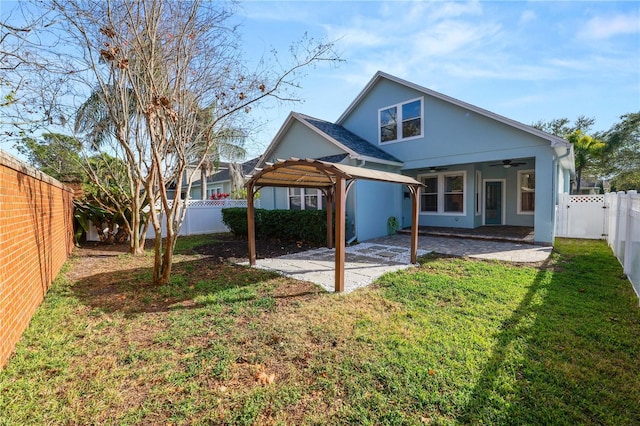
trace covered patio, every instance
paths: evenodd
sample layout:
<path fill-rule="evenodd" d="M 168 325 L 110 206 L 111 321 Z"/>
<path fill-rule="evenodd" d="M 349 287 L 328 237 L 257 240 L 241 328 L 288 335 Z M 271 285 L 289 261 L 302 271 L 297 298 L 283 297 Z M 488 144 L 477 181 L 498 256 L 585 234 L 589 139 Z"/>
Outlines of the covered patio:
<path fill-rule="evenodd" d="M 412 207 L 410 258 L 410 263 L 416 263 L 418 252 L 418 221 L 419 207 L 418 202 L 419 188 L 423 185 L 413 178 L 399 174 L 310 159 L 292 158 L 288 160 L 278 160 L 275 164 L 267 163 L 267 167 L 258 170 L 245 185 L 247 189 L 247 198 L 249 261 L 251 266 L 255 266 L 256 262 L 254 199 L 256 192 L 265 187 L 314 188 L 322 190 L 327 202 L 327 248 L 331 249 L 335 240 L 335 265 L 334 286 L 335 292 L 343 292 L 345 288 L 345 237 L 346 199 L 348 191 L 356 180 L 362 179 L 406 185 L 410 191 Z M 334 207 L 335 203 L 335 230 L 333 233 Z"/>

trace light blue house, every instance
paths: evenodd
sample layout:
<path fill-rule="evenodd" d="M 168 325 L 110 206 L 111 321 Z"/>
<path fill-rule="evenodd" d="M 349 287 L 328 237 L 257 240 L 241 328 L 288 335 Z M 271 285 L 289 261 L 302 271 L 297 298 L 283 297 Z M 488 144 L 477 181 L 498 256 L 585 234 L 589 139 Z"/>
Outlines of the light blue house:
<path fill-rule="evenodd" d="M 426 185 L 420 193 L 419 226 L 472 228 L 505 225 L 534 227 L 534 240 L 539 243 L 553 243 L 555 228 L 555 208 L 559 193 L 569 192 L 571 178 L 575 172 L 572 145 L 565 140 L 523 124 L 379 71 L 335 123 L 325 121 L 297 113 L 290 114 L 256 166 L 279 159 L 309 158 L 404 174 L 415 178 Z M 396 217 L 405 228 L 411 225 L 411 204 L 409 195 L 401 185 L 369 181 L 357 181 L 347 195 L 347 239 L 362 241 L 387 234 L 388 217 Z M 261 192 L 261 207 L 273 209 L 320 209 L 324 207 L 322 193 L 315 189 L 263 188 Z"/>

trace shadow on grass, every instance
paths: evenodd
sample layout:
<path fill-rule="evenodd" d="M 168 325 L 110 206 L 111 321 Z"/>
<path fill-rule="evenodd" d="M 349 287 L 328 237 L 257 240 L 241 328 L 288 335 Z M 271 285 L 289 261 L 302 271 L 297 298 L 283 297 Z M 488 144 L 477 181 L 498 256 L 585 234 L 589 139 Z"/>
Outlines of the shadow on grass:
<path fill-rule="evenodd" d="M 547 261 L 537 274 L 529 289 L 511 316 L 504 321 L 495 338 L 495 344 L 463 411 L 461 421 L 466 424 L 494 423 L 506 424 L 640 424 L 640 414 L 636 405 L 640 395 L 640 381 L 637 376 L 639 324 L 634 297 L 622 275 L 619 266 L 604 243 L 597 251 L 581 251 L 567 242 L 559 245 L 559 262 Z"/>
<path fill-rule="evenodd" d="M 197 308 L 213 304 L 224 304 L 228 307 L 245 303 L 268 304 L 267 299 L 284 300 L 317 296 L 325 291 L 313 284 L 288 280 L 275 273 L 249 267 L 217 262 L 207 257 L 174 263 L 170 283 L 163 285 L 152 284 L 152 267 L 143 266 L 135 268 L 119 269 L 97 273 L 85 278 L 80 279 L 72 286 L 72 290 L 82 303 L 95 309 L 107 312 L 121 312 L 128 316 L 134 316 L 138 314 Z M 94 257 L 110 257 L 101 251 L 96 251 Z M 147 259 L 147 263 L 151 263 L 153 259 Z"/>

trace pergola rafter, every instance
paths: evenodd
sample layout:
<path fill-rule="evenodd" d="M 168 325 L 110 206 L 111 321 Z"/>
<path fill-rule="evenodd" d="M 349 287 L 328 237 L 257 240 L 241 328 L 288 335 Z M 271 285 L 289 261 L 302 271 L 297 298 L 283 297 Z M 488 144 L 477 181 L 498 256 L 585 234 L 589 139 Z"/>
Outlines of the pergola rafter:
<path fill-rule="evenodd" d="M 424 185 L 410 177 L 399 174 L 310 159 L 302 159 L 292 158 L 288 160 L 280 160 L 257 171 L 245 185 L 247 189 L 248 209 L 248 240 L 250 265 L 254 266 L 256 261 L 254 202 L 255 192 L 264 187 L 279 187 L 316 188 L 322 190 L 327 200 L 327 248 L 333 248 L 333 235 L 331 231 L 333 227 L 333 205 L 335 201 L 335 241 L 336 245 L 335 264 L 335 292 L 344 292 L 345 233 L 346 197 L 348 190 L 356 180 L 362 179 L 393 183 L 404 184 L 409 188 L 412 200 L 411 254 L 411 263 L 416 263 L 417 258 L 418 224 L 418 204 L 419 188 Z"/>

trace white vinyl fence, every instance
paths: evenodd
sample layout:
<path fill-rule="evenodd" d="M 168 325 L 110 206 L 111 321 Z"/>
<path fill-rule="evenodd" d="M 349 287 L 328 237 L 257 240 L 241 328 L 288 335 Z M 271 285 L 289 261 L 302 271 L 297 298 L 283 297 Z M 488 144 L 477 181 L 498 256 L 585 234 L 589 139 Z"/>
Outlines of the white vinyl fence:
<path fill-rule="evenodd" d="M 222 209 L 233 207 L 247 207 L 247 200 L 237 200 L 225 199 L 223 200 L 191 200 L 186 203 L 187 207 L 185 218 L 179 233 L 180 236 L 184 236 L 213 233 L 229 232 L 228 228 L 222 221 Z M 99 241 L 98 235 L 93 226 L 87 236 L 87 241 Z M 162 229 L 162 237 L 166 237 L 166 227 L 164 223 L 164 213 L 160 212 L 160 219 L 163 224 Z M 154 229 L 150 226 L 147 232 L 147 238 L 151 239 L 155 238 Z M 255 200 L 255 206 L 259 208 L 259 200 Z M 161 209 L 161 206 L 156 206 L 157 209 Z"/>
<path fill-rule="evenodd" d="M 635 191 L 611 193 L 601 195 L 574 195 L 562 194 L 557 210 L 557 219 L 556 236 L 561 237 L 599 239 L 606 239 L 614 254 L 623 266 L 623 270 L 631 282 L 638 297 L 640 297 L 640 195 Z"/>
<path fill-rule="evenodd" d="M 606 199 L 610 210 L 608 216 L 609 216 L 607 241 L 616 256 L 623 266 L 623 271 L 629 278 L 634 287 L 636 293 L 640 298 L 640 195 L 635 191 L 628 191 L 628 193 L 607 194 Z"/>

